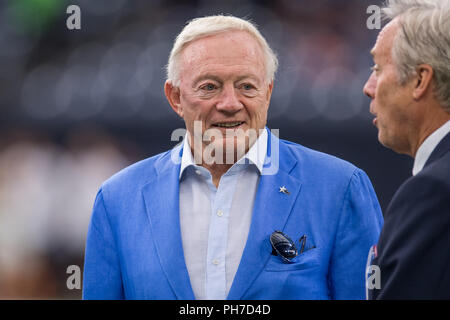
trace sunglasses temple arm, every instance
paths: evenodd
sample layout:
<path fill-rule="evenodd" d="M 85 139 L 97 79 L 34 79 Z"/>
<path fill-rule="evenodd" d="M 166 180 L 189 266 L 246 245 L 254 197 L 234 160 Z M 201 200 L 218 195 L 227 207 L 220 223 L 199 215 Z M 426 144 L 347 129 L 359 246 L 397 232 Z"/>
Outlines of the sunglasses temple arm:
<path fill-rule="evenodd" d="M 299 240 L 300 244 L 301 242 L 300 254 L 302 254 L 303 253 L 306 241 L 306 235 L 303 235 Z"/>

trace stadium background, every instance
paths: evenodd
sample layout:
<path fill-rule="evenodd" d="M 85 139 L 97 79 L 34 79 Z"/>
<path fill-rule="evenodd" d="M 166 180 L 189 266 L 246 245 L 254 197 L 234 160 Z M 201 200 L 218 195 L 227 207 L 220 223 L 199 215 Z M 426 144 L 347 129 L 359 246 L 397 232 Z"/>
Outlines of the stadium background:
<path fill-rule="evenodd" d="M 411 174 L 412 160 L 382 147 L 377 141 L 377 132 L 369 112 L 369 99 L 363 95 L 362 88 L 369 74 L 372 63 L 369 53 L 379 31 L 366 28 L 366 8 L 372 4 L 382 5 L 380 0 L 323 0 L 317 1 L 295 0 L 188 1 L 64 0 L 11 0 L 0 2 L 0 298 L 77 299 L 81 297 L 81 290 L 69 290 L 66 286 L 66 268 L 70 265 L 83 266 L 84 243 L 94 197 L 101 182 L 123 167 L 172 147 L 176 143 L 169 140 L 172 131 L 183 126 L 163 96 L 164 69 L 172 42 L 187 20 L 200 16 L 223 13 L 249 18 L 256 23 L 278 55 L 280 62 L 269 112 L 268 127 L 280 129 L 280 137 L 346 159 L 366 171 L 373 184 L 381 205 L 385 209 L 395 190 Z M 68 30 L 66 26 L 66 9 L 71 3 L 81 7 L 81 30 Z"/>

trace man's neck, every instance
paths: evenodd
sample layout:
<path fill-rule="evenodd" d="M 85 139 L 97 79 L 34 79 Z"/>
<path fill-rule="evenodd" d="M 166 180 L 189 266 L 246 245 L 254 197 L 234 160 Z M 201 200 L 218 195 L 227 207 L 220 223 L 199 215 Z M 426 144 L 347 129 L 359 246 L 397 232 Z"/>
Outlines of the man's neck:
<path fill-rule="evenodd" d="M 206 168 L 211 174 L 213 183 L 217 189 L 220 182 L 221 177 L 234 165 L 232 164 L 214 164 L 210 165 L 204 164 L 205 165 L 201 165 Z"/>
<path fill-rule="evenodd" d="M 233 146 L 228 153 L 225 149 L 220 155 L 215 153 L 218 150 L 212 150 L 212 156 L 205 160 L 205 149 L 209 146 L 202 143 L 200 144 L 195 144 L 193 149 L 193 144 L 188 141 L 187 145 L 190 149 L 194 159 L 195 164 L 199 165 L 207 169 L 210 173 L 212 177 L 214 185 L 218 188 L 219 183 L 222 176 L 236 163 L 248 155 L 250 160 L 255 163 L 260 171 L 262 170 L 262 164 L 265 158 L 267 150 L 267 132 L 263 127 L 255 137 L 251 137 L 246 138 L 245 147 Z"/>

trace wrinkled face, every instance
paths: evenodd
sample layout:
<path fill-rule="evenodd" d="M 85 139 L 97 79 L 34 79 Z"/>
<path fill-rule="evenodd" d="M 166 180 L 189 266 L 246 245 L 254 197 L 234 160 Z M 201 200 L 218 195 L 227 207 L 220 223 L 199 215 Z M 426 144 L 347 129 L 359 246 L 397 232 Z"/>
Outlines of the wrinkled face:
<path fill-rule="evenodd" d="M 184 119 L 187 129 L 193 139 L 194 123 L 201 124 L 203 134 L 206 130 L 213 129 L 220 131 L 223 135 L 223 139 L 214 139 L 213 143 L 218 146 L 227 147 L 232 144 L 236 147 L 236 137 L 228 134 L 240 129 L 244 130 L 253 129 L 258 132 L 265 127 L 272 89 L 272 85 L 266 78 L 266 72 L 263 51 L 255 39 L 248 32 L 238 31 L 231 31 L 199 39 L 187 45 L 183 50 L 180 57 L 180 71 L 179 98 L 172 107 Z M 250 146 L 247 138 L 246 153 Z M 203 141 L 204 147 L 212 142 Z"/>
<path fill-rule="evenodd" d="M 395 36 L 399 28 L 398 20 L 396 18 L 383 28 L 379 35 L 375 45 L 371 52 L 373 56 L 375 65 L 371 74 L 364 87 L 364 93 L 372 99 L 370 106 L 370 112 L 376 117 L 373 121 L 374 125 L 378 128 L 378 139 L 383 145 L 400 153 L 409 153 L 411 149 L 411 136 L 414 129 L 413 114 L 410 108 L 413 101 L 411 83 L 400 85 L 398 81 L 395 61 L 393 61 L 391 52 Z"/>

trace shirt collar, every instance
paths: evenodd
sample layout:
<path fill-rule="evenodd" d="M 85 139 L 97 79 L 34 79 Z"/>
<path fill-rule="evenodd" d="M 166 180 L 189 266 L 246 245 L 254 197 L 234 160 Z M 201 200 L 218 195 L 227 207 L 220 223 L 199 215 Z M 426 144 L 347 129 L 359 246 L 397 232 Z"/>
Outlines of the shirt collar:
<path fill-rule="evenodd" d="M 433 151 L 439 143 L 450 131 L 450 121 L 448 121 L 426 138 L 417 151 L 415 156 L 413 169 L 412 174 L 415 175 L 421 171 Z"/>
<path fill-rule="evenodd" d="M 264 164 L 267 151 L 267 144 L 268 136 L 267 129 L 263 129 L 255 142 L 246 154 L 233 165 L 233 167 L 237 164 L 245 164 L 247 158 L 250 164 L 251 163 L 255 165 L 261 175 Z M 183 148 L 179 178 L 180 180 L 183 173 L 186 168 L 190 166 L 196 166 L 191 150 L 188 137 L 186 136 L 189 134 L 187 131 L 183 143 Z"/>

